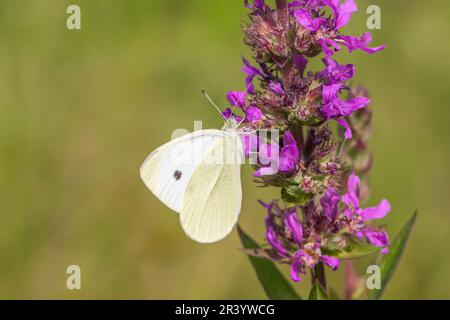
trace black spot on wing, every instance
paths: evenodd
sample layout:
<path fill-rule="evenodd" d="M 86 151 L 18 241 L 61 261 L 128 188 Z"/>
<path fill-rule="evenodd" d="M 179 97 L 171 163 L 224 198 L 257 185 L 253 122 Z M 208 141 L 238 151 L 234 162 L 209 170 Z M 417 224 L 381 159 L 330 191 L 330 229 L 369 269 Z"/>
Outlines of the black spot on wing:
<path fill-rule="evenodd" d="M 182 172 L 180 170 L 176 170 L 173 175 L 173 176 L 177 181 L 181 179 L 182 175 Z"/>

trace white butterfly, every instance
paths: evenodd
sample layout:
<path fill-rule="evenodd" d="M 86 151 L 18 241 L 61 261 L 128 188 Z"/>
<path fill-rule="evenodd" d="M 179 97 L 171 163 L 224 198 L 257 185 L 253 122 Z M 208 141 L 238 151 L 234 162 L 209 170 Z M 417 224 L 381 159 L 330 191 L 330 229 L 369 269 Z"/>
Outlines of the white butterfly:
<path fill-rule="evenodd" d="M 176 139 L 158 148 L 147 157 L 140 169 L 140 175 L 146 186 L 165 204 L 173 210 L 179 213 L 180 222 L 183 229 L 190 238 L 201 243 L 210 243 L 218 241 L 226 237 L 232 230 L 237 221 L 241 210 L 242 194 L 240 168 L 244 158 L 244 148 L 237 129 L 240 124 L 230 118 L 225 125 L 224 130 L 202 130 L 191 133 Z"/>

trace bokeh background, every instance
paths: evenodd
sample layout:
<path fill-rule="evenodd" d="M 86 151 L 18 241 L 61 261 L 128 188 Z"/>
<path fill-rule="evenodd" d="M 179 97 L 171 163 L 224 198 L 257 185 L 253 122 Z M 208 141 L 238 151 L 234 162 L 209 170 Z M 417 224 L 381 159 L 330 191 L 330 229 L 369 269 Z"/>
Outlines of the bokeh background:
<path fill-rule="evenodd" d="M 226 1 L 108 0 L 0 0 L 0 298 L 110 298 L 167 299 L 266 298 L 247 259 L 238 249 L 240 245 L 236 232 L 220 243 L 204 246 L 188 240 L 179 226 L 178 217 L 156 199 L 139 180 L 139 166 L 149 151 L 169 140 L 174 128 L 193 129 L 193 120 L 203 120 L 204 127 L 219 128 L 223 122 L 199 91 L 204 87 L 219 104 L 225 105 L 224 94 L 231 89 L 243 89 L 243 77 L 240 71 L 241 55 L 250 56 L 242 41 L 241 26 L 247 15 L 241 0 Z M 340 54 L 341 61 L 357 63 L 357 80 L 369 88 L 373 99 L 374 125 L 371 145 L 375 159 L 371 180 L 373 192 L 370 205 L 385 197 L 391 201 L 393 211 L 386 220 L 390 234 L 395 235 L 417 207 L 420 213 L 413 238 L 384 298 L 450 298 L 450 213 L 448 208 L 450 177 L 450 105 L 450 40 L 450 1 L 434 0 L 432 6 L 421 1 L 359 0 L 360 9 L 347 29 L 350 34 L 365 32 L 365 10 L 369 4 L 379 4 L 382 10 L 382 29 L 373 31 L 375 43 L 387 43 L 387 50 L 374 56 L 357 52 Z M 256 189 L 251 181 L 251 172 L 247 167 L 243 172 L 244 200 L 240 223 L 255 239 L 262 240 L 264 212 L 257 204 L 257 199 L 269 200 L 278 196 L 276 190 Z M 79 4 L 82 12 L 82 31 L 69 31 L 66 27 L 66 7 L 71 4 Z M 72 264 L 80 265 L 82 272 L 82 291 L 66 290 L 66 267 Z M 327 275 L 338 290 L 343 288 L 341 270 Z M 295 286 L 304 296 L 309 286 L 306 282 Z"/>

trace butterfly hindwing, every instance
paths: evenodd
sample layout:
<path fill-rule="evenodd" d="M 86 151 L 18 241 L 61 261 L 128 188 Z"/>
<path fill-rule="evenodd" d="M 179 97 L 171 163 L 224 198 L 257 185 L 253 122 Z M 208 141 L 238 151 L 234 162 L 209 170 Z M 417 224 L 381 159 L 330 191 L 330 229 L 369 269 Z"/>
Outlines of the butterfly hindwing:
<path fill-rule="evenodd" d="M 206 243 L 214 242 L 222 239 L 228 235 L 232 230 L 237 221 L 241 209 L 242 195 L 242 191 L 240 173 L 240 162 L 231 162 L 198 165 L 186 189 L 180 217 L 182 227 L 188 236 L 197 242 Z M 211 148 L 210 153 L 225 154 L 229 157 L 236 154 L 238 158 L 242 155 L 242 150 L 239 142 L 234 148 L 234 142 L 229 143 L 233 136 L 228 136 L 222 141 L 218 142 Z M 224 150 L 225 146 L 232 149 Z"/>

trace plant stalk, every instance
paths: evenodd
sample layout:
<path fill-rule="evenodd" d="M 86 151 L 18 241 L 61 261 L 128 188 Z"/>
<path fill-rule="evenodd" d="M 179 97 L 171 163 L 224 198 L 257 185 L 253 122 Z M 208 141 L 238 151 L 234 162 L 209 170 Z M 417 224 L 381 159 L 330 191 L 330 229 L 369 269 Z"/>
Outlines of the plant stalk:
<path fill-rule="evenodd" d="M 323 262 L 319 262 L 314 268 L 314 270 L 312 274 L 312 284 L 314 284 L 317 280 L 324 290 L 327 290 L 326 281 L 325 271 Z"/>

